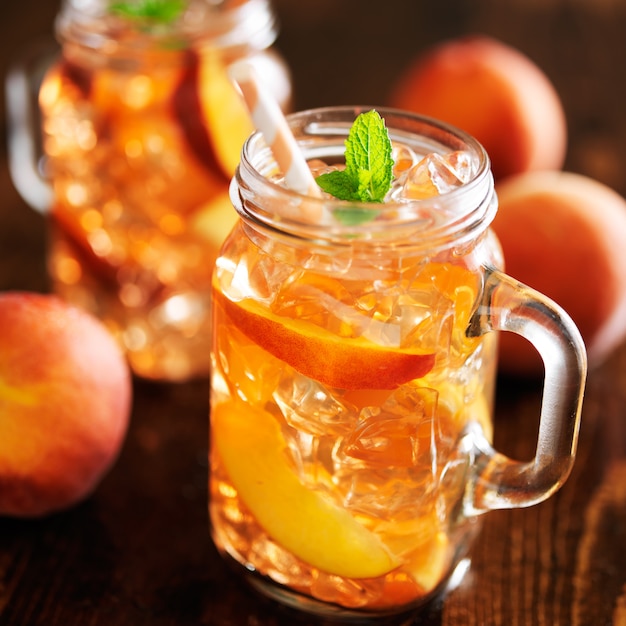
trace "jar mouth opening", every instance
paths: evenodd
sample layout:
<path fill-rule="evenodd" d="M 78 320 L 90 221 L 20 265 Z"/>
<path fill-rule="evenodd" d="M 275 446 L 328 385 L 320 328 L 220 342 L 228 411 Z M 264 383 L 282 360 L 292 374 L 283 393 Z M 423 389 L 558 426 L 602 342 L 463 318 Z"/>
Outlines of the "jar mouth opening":
<path fill-rule="evenodd" d="M 261 224 L 302 237 L 341 239 L 420 239 L 431 244 L 437 239 L 459 238 L 465 231 L 468 237 L 476 237 L 477 230 L 485 230 L 495 217 L 494 186 L 489 157 L 481 144 L 464 131 L 432 118 L 387 107 L 357 106 L 341 106 L 307 110 L 287 115 L 287 121 L 306 160 L 317 159 L 334 162 L 343 157 L 346 137 L 355 118 L 362 112 L 375 108 L 385 121 L 391 140 L 409 147 L 419 155 L 437 154 L 444 156 L 456 151 L 464 151 L 470 156 L 472 164 L 471 175 L 467 181 L 441 194 L 419 199 L 378 203 L 365 203 L 307 196 L 286 188 L 280 183 L 281 175 L 270 149 L 259 131 L 255 131 L 244 144 L 238 169 L 234 181 L 239 188 L 238 193 L 230 193 L 236 209 L 245 217 Z M 322 216 L 321 222 L 317 223 L 311 219 L 311 215 Z"/>

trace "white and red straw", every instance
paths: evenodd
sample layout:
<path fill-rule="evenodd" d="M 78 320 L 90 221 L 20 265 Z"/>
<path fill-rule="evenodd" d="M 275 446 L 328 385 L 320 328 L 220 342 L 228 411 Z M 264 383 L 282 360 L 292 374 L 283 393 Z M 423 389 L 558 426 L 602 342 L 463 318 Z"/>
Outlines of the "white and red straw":
<path fill-rule="evenodd" d="M 285 177 L 285 184 L 289 189 L 305 195 L 316 197 L 320 197 L 320 190 L 292 133 L 280 107 L 259 78 L 252 64 L 244 60 L 240 60 L 230 65 L 228 70 L 231 80 L 238 85 L 251 116 L 254 125 L 263 135 Z"/>

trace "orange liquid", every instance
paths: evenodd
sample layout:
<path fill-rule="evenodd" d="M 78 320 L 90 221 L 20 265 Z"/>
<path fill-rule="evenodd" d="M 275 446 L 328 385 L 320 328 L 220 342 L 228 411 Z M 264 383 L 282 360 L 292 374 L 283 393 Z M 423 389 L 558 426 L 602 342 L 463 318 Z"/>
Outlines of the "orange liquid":
<path fill-rule="evenodd" d="M 137 375 L 149 378 L 177 380 L 208 375 L 210 338 L 210 275 L 220 245 L 237 218 L 228 196 L 228 184 L 234 169 L 232 161 L 251 128 L 248 116 L 232 120 L 232 110 L 244 105 L 225 77 L 222 60 L 207 70 L 201 52 L 145 50 L 142 57 L 129 59 L 101 56 L 96 64 L 94 58 L 67 44 L 65 57 L 48 72 L 40 93 L 47 166 L 55 194 L 50 245 L 49 268 L 55 290 L 66 299 L 84 307 L 101 317 L 119 338 Z M 233 130 L 232 136 L 215 140 L 208 115 L 219 116 L 222 109 Z M 133 35 L 120 33 L 120 40 Z"/>
<path fill-rule="evenodd" d="M 454 513 L 462 497 L 469 462 L 457 447 L 464 430 L 474 422 L 491 438 L 491 400 L 496 348 L 490 339 L 469 339 L 464 334 L 479 288 L 476 274 L 444 257 L 428 264 L 416 259 L 378 259 L 369 268 L 351 267 L 355 275 L 377 278 L 352 280 L 315 270 L 312 255 L 305 270 L 274 265 L 271 256 L 251 246 L 242 235 L 224 249 L 229 262 L 220 264 L 213 288 L 226 297 L 214 296 L 214 371 L 212 389 L 210 508 L 214 540 L 220 549 L 261 576 L 318 600 L 365 611 L 392 610 L 424 600 L 447 578 L 465 544 L 468 528 L 456 522 Z M 412 349 L 437 355 L 431 369 L 419 378 L 401 382 L 393 389 L 335 387 L 331 358 L 319 381 L 303 361 L 309 357 L 306 349 L 285 350 L 253 327 L 261 324 L 266 334 L 274 327 L 261 323 L 241 293 L 258 299 L 272 321 L 283 319 L 286 328 L 341 351 L 341 343 L 328 338 L 331 332 L 347 344 L 357 338 L 377 346 L 375 351 L 365 347 L 369 361 L 359 367 L 377 367 L 380 358 L 392 368 L 399 352 Z M 263 268 L 248 285 L 234 268 Z M 338 539 L 337 525 L 344 524 L 349 540 Z M 301 535 L 317 544 L 310 551 Z M 264 492 L 258 503 L 254 489 Z"/>

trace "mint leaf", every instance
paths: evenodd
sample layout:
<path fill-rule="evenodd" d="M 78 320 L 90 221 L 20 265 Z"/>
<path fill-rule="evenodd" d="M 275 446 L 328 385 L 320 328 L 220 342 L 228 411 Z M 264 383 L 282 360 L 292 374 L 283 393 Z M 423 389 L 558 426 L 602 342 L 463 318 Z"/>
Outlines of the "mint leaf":
<path fill-rule="evenodd" d="M 363 202 L 382 202 L 391 185 L 393 164 L 391 142 L 383 120 L 376 111 L 374 110 L 362 114 L 355 120 L 346 142 L 346 169 L 358 177 L 359 185 L 359 194 Z"/>
<path fill-rule="evenodd" d="M 323 190 L 339 199 L 355 201 L 359 201 L 358 190 L 358 181 L 349 176 L 345 170 L 336 170 L 321 175 L 316 178 L 317 183 Z"/>
<path fill-rule="evenodd" d="M 317 176 L 316 181 L 323 190 L 341 200 L 364 202 L 383 202 L 385 195 L 389 191 L 393 177 L 392 147 L 388 132 L 383 120 L 374 109 L 358 116 L 353 123 L 345 143 L 345 169 L 331 172 Z"/>
<path fill-rule="evenodd" d="M 169 23 L 178 18 L 185 8 L 185 0 L 129 0 L 124 2 L 115 2 L 110 5 L 110 12 L 129 19 L 144 19 L 156 22 L 165 23 Z"/>
<path fill-rule="evenodd" d="M 351 207 L 344 209 L 337 209 L 334 213 L 335 218 L 342 224 L 349 226 L 356 226 L 367 222 L 373 219 L 378 215 L 378 211 L 372 211 L 356 207 Z"/>

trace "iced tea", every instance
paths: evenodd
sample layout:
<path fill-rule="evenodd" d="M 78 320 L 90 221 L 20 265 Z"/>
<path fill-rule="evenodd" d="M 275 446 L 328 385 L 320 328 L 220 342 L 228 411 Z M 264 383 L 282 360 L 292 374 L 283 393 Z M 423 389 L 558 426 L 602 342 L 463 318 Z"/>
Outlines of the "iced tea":
<path fill-rule="evenodd" d="M 301 223 L 293 232 L 280 220 L 273 220 L 271 202 L 251 196 L 250 181 L 241 178 L 243 219 L 230 236 L 217 263 L 213 286 L 214 330 L 212 390 L 210 508 L 213 537 L 219 549 L 254 573 L 252 580 L 274 596 L 301 608 L 320 601 L 336 608 L 318 612 L 394 612 L 425 600 L 442 587 L 477 528 L 466 521 L 462 502 L 472 458 L 461 442 L 468 431 L 490 442 L 496 335 L 469 337 L 467 330 L 482 292 L 483 267 L 501 264 L 499 247 L 485 227 L 464 222 L 469 210 L 461 189 L 476 178 L 481 165 L 475 153 L 461 149 L 444 150 L 436 141 L 422 152 L 398 138 L 394 141 L 395 182 L 386 204 L 356 207 L 339 202 L 328 225 L 308 231 Z M 329 156 L 310 159 L 316 175 L 333 167 L 337 157 L 325 139 Z M 494 199 L 487 179 L 478 201 L 482 212 L 492 212 Z M 280 233 L 246 216 L 246 201 L 252 213 L 262 214 Z M 445 229 L 456 220 L 464 224 L 460 231 Z"/>
<path fill-rule="evenodd" d="M 225 65 L 236 58 L 250 57 L 286 109 L 289 105 L 289 78 L 283 62 L 270 47 L 276 34 L 274 18 L 266 0 L 233 0 L 217 3 L 201 0 L 180 2 L 181 14 L 168 22 L 134 17 L 118 8 L 138 6 L 142 3 L 98 1 L 88 5 L 72 0 L 65 3 L 56 24 L 63 54 L 46 75 L 40 93 L 46 171 L 54 190 L 49 268 L 55 290 L 63 297 L 99 315 L 118 336 L 129 357 L 133 370 L 142 377 L 177 380 L 208 375 L 210 336 L 210 278 L 218 248 L 237 218 L 228 196 L 228 185 L 237 163 L 242 142 L 251 130 L 249 117 L 225 73 Z"/>

